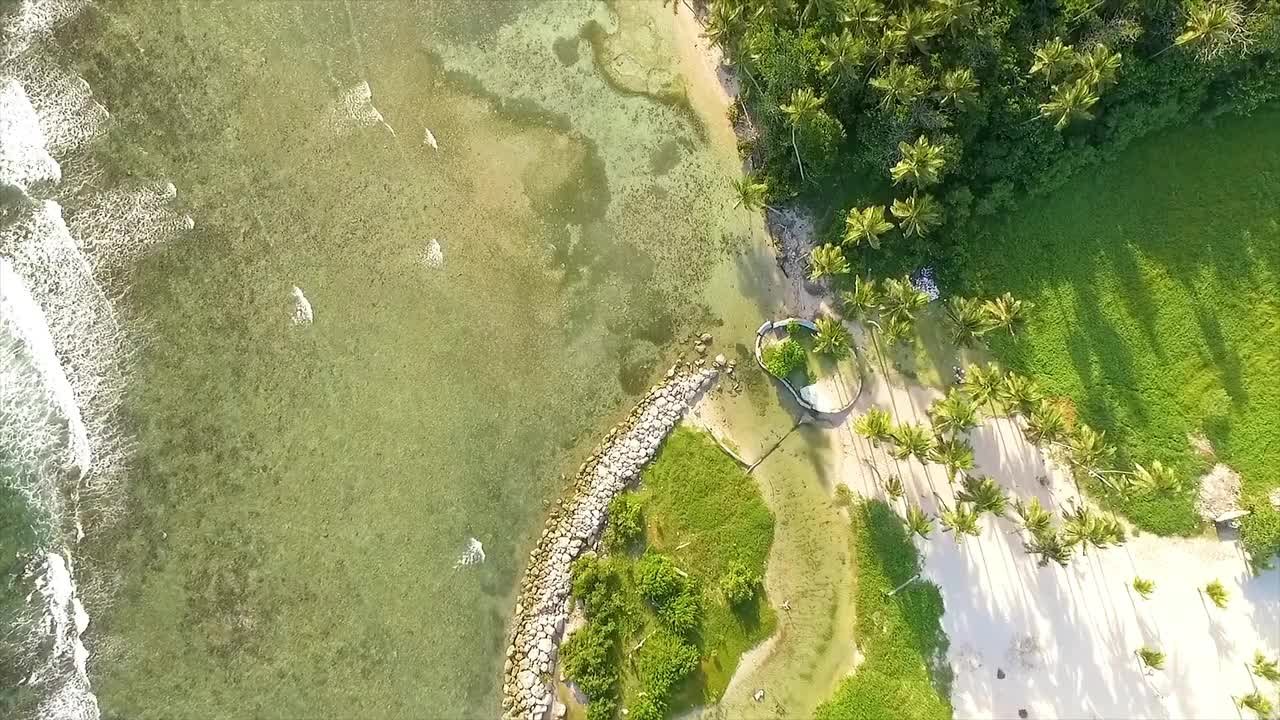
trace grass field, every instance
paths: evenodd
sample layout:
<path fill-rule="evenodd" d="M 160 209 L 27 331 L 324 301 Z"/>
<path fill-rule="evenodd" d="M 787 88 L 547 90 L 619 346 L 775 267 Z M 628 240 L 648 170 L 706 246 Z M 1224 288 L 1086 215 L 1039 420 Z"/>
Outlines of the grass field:
<path fill-rule="evenodd" d="M 1070 180 L 1050 197 L 1029 200 L 975 245 L 968 282 L 972 293 L 991 294 L 1007 290 L 1037 303 L 1033 319 L 1018 341 L 995 341 L 993 349 L 1008 366 L 1034 375 L 1049 391 L 1072 397 L 1082 419 L 1106 431 L 1119 445 L 1121 460 L 1170 462 L 1188 479 L 1197 477 L 1214 459 L 1196 456 L 1187 437 L 1200 432 L 1212 443 L 1217 459 L 1242 473 L 1245 504 L 1256 512 L 1246 520 L 1246 541 L 1254 547 L 1274 546 L 1280 535 L 1280 522 L 1264 501 L 1269 490 L 1280 487 L 1280 314 L 1280 111 L 1274 109 L 1247 119 L 1230 119 L 1213 128 L 1187 127 L 1141 142 L 1096 172 Z M 1106 498 L 1144 529 L 1164 534 L 1192 534 L 1198 527 L 1191 492 L 1140 502 L 1121 497 Z"/>
<path fill-rule="evenodd" d="M 777 620 L 762 591 L 749 606 L 734 611 L 719 594 L 718 581 L 735 559 L 762 576 L 774 532 L 774 521 L 753 480 L 703 432 L 679 428 L 666 441 L 657 458 L 643 473 L 639 494 L 644 504 L 649 548 L 671 555 L 680 567 L 703 583 L 705 613 L 700 637 L 701 669 L 673 705 L 673 709 L 717 701 L 731 678 L 741 654 L 771 635 Z"/>
<path fill-rule="evenodd" d="M 937 586 L 918 580 L 889 598 L 887 594 L 920 571 L 918 555 L 897 515 L 882 500 L 855 504 L 851 509 L 855 552 L 857 633 L 863 660 L 854 673 L 845 680 L 831 699 L 817 709 L 817 720 L 842 720 L 881 718 L 924 720 L 952 717 L 946 688 L 940 689 L 932 668 L 945 665 L 946 639 L 939 625 L 944 605 Z"/>

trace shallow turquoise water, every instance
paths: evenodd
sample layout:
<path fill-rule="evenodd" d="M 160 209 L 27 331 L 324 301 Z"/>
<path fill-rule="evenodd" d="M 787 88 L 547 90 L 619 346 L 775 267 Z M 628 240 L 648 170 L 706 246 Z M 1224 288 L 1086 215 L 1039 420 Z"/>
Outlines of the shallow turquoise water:
<path fill-rule="evenodd" d="M 85 582 L 112 588 L 109 606 L 93 608 L 91 672 L 105 718 L 494 716 L 502 653 L 514 586 L 547 503 L 590 440 L 656 377 L 672 342 L 715 319 L 698 303 L 712 266 L 741 231 L 728 218 L 727 159 L 684 99 L 661 6 L 560 2 L 512 3 L 106 3 L 83 13 L 58 34 L 60 49 L 113 115 L 107 134 L 92 147 L 107 184 L 164 178 L 196 225 L 112 276 L 139 346 L 123 411 L 135 446 L 124 490 L 126 513 L 86 539 Z M 311 304 L 312 322 L 293 325 L 295 286 Z"/>

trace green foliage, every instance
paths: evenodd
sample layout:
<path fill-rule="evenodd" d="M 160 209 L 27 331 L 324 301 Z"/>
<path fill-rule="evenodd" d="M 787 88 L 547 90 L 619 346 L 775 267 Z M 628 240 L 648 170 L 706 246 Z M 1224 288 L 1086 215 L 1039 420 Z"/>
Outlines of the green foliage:
<path fill-rule="evenodd" d="M 703 617 L 702 591 L 698 582 L 687 580 L 677 595 L 666 600 L 656 607 L 657 616 L 670 631 L 685 636 L 691 635 L 700 627 Z"/>
<path fill-rule="evenodd" d="M 622 578 L 615 564 L 594 554 L 587 554 L 577 558 L 572 567 L 572 596 L 581 603 L 588 618 L 610 623 L 616 622 L 624 611 L 619 594 Z"/>
<path fill-rule="evenodd" d="M 762 361 L 770 374 L 780 379 L 786 379 L 792 372 L 805 369 L 807 365 L 807 358 L 803 346 L 791 337 L 785 340 L 766 345 L 761 352 Z"/>
<path fill-rule="evenodd" d="M 1226 609 L 1229 598 L 1229 594 L 1219 580 L 1213 580 L 1204 587 L 1204 593 L 1217 608 L 1221 609 Z"/>
<path fill-rule="evenodd" d="M 836 319 L 827 317 L 816 318 L 815 324 L 818 330 L 814 340 L 814 351 L 839 359 L 848 357 L 851 350 L 851 337 L 849 332 L 842 322 Z"/>
<path fill-rule="evenodd" d="M 890 598 L 887 593 L 920 571 L 919 558 L 902 523 L 885 503 L 877 501 L 858 505 L 853 509 L 855 596 L 858 646 L 864 658 L 853 674 L 844 680 L 831 699 L 820 705 L 814 716 L 819 720 L 844 720 L 850 718 L 900 718 L 906 720 L 943 720 L 952 716 L 944 679 L 935 679 L 933 671 L 945 671 L 946 638 L 939 626 L 944 604 L 936 586 L 926 582 L 914 582 Z"/>
<path fill-rule="evenodd" d="M 607 527 L 604 537 L 607 546 L 611 548 L 624 548 L 644 536 L 643 505 L 633 493 L 625 492 L 618 495 L 609 503 L 607 517 Z"/>
<path fill-rule="evenodd" d="M 976 513 L 988 513 L 1001 518 L 1007 513 L 1008 501 L 1002 489 L 992 478 L 985 476 L 980 477 L 965 476 L 961 490 L 956 494 L 957 501 L 971 503 Z"/>
<path fill-rule="evenodd" d="M 566 675 L 574 681 L 594 704 L 603 701 L 608 704 L 610 700 L 616 700 L 620 672 L 618 660 L 618 634 L 606 625 L 590 622 L 574 632 L 562 646 L 560 652 Z"/>
<path fill-rule="evenodd" d="M 1248 709 L 1252 711 L 1261 719 L 1267 719 L 1272 717 L 1273 710 L 1273 706 L 1271 702 L 1267 697 L 1256 691 L 1254 691 L 1240 698 L 1238 702 L 1240 707 Z"/>
<path fill-rule="evenodd" d="M 836 277 L 849 274 L 850 270 L 848 262 L 839 246 L 835 245 L 824 245 L 813 248 L 811 252 L 810 273 L 810 279 L 816 281 L 824 277 Z"/>
<path fill-rule="evenodd" d="M 643 647 L 636 654 L 638 674 L 644 693 L 661 707 L 665 707 L 665 702 L 677 685 L 698 667 L 699 655 L 697 648 L 679 635 L 664 629 L 656 629 L 645 639 Z"/>
<path fill-rule="evenodd" d="M 1270 658 L 1260 651 L 1255 651 L 1254 660 L 1250 667 L 1251 672 L 1257 676 L 1274 683 L 1280 683 L 1280 667 L 1275 659 Z"/>
<path fill-rule="evenodd" d="M 1155 584 L 1152 580 L 1139 577 L 1135 577 L 1132 584 L 1133 589 L 1144 599 L 1149 599 L 1155 589 Z"/>
<path fill-rule="evenodd" d="M 1165 658 L 1165 654 L 1160 650 L 1148 647 L 1138 649 L 1137 653 L 1142 662 L 1145 666 L 1154 670 L 1159 670 L 1163 669 Z"/>
<path fill-rule="evenodd" d="M 628 720 L 662 720 L 664 714 L 665 702 L 660 706 L 651 695 L 646 693 L 639 696 L 628 707 Z"/>
<path fill-rule="evenodd" d="M 838 484 L 834 491 L 834 502 L 839 507 L 848 507 L 852 502 L 852 494 L 847 485 L 843 484 Z"/>
<path fill-rule="evenodd" d="M 1033 301 L 1037 308 L 1015 340 L 999 332 L 988 336 L 992 351 L 1009 367 L 1036 380 L 1072 419 L 1106 431 L 1116 448 L 1114 464 L 1125 468 L 1159 459 L 1186 490 L 1167 494 L 1112 490 L 1095 478 L 1080 478 L 1089 492 L 1147 532 L 1188 535 L 1198 532 L 1202 523 L 1194 509 L 1196 481 L 1213 462 L 1224 462 L 1242 475 L 1241 508 L 1253 511 L 1241 520 L 1241 540 L 1256 568 L 1266 567 L 1280 548 L 1280 516 L 1266 498 L 1280 483 L 1274 449 L 1280 445 L 1280 358 L 1268 329 L 1280 327 L 1280 307 L 1270 300 L 1280 295 L 1280 228 L 1274 222 L 1274 198 L 1280 190 L 1279 111 L 1268 110 L 1249 120 L 1221 120 L 1212 132 L 1202 128 L 1171 132 L 1137 146 L 1090 177 L 1069 183 L 1051 198 L 1031 202 L 992 229 L 970 255 L 966 293 L 990 295 L 1006 292 Z M 1213 446 L 1214 460 L 1200 457 L 1187 439 L 1202 433 Z M 1253 178 L 1248 191 L 1221 181 L 1223 177 Z M 1120 93 L 1134 69 L 1129 64 L 1120 78 Z M 1226 227 L 1215 218 L 1234 218 Z"/>
<path fill-rule="evenodd" d="M 642 597 L 654 605 L 659 606 L 676 597 L 684 588 L 684 581 L 670 556 L 649 550 L 637 562 L 634 569 L 635 584 Z"/>
<path fill-rule="evenodd" d="M 720 588 L 727 602 L 733 606 L 739 606 L 749 602 L 753 599 L 761 584 L 760 574 L 748 567 L 744 562 L 734 560 L 720 580 Z"/>

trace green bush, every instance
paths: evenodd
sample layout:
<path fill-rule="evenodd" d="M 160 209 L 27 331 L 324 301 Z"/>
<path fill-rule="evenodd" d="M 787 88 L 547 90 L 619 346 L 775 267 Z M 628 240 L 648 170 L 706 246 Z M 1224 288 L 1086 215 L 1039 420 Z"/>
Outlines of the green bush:
<path fill-rule="evenodd" d="M 589 622 L 572 634 L 562 646 L 560 652 L 567 676 L 573 679 L 594 704 L 598 699 L 616 696 L 619 675 L 618 650 L 618 637 L 608 626 L 593 622 Z"/>
<path fill-rule="evenodd" d="M 1256 572 L 1271 568 L 1274 557 L 1280 552 L 1280 514 L 1265 500 L 1254 500 L 1244 503 L 1251 513 L 1240 520 L 1240 533 L 1241 541 L 1249 556 L 1250 562 Z"/>
<path fill-rule="evenodd" d="M 666 555 L 650 551 L 645 553 L 635 565 L 635 583 L 637 589 L 643 597 L 655 606 L 660 606 L 681 592 L 684 586 L 684 582 L 671 558 Z"/>
<path fill-rule="evenodd" d="M 640 696 L 628 706 L 628 720 L 662 720 L 665 711 L 665 707 L 660 705 L 648 693 Z"/>
<path fill-rule="evenodd" d="M 692 635 L 701 626 L 703 615 L 702 594 L 697 582 L 688 581 L 678 594 L 668 599 L 656 608 L 657 615 L 666 627 L 679 634 L 686 636 Z"/>
<path fill-rule="evenodd" d="M 577 559 L 572 566 L 572 596 L 583 604 L 585 615 L 590 619 L 597 620 L 603 623 L 613 623 L 619 620 L 624 610 L 623 600 L 621 595 L 622 579 L 615 564 L 594 554 L 587 554 Z"/>
<path fill-rule="evenodd" d="M 734 559 L 720 582 L 721 591 L 730 605 L 737 606 L 750 602 L 754 597 L 761 583 L 761 578 L 740 561 Z"/>
<path fill-rule="evenodd" d="M 765 346 L 762 351 L 762 359 L 767 371 L 774 376 L 780 379 L 786 379 L 791 372 L 807 368 L 807 359 L 804 349 L 793 337 L 786 340 Z"/>
<path fill-rule="evenodd" d="M 608 523 L 605 535 L 605 542 L 608 547 L 615 549 L 624 548 L 643 536 L 644 528 L 643 505 L 633 493 L 626 492 L 618 495 L 608 505 Z"/>
<path fill-rule="evenodd" d="M 699 659 L 698 649 L 680 636 L 665 629 L 657 629 L 647 637 L 637 657 L 638 672 L 644 692 L 665 709 L 666 702 L 678 684 L 697 668 Z"/>

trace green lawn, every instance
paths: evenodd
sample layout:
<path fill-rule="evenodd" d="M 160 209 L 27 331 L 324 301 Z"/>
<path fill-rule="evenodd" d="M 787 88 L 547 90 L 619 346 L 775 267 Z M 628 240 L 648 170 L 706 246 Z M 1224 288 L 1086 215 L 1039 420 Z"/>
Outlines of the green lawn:
<path fill-rule="evenodd" d="M 945 668 L 947 642 L 939 622 L 945 608 L 937 586 L 918 580 L 889 598 L 888 593 L 920 571 L 919 559 L 899 517 L 882 500 L 856 504 L 851 509 L 855 556 L 857 637 L 863 659 L 856 671 L 843 682 L 832 698 L 817 709 L 817 720 L 869 720 L 883 718 L 931 720 L 951 717 L 952 712 L 944 679 L 934 674 L 933 668 Z"/>
<path fill-rule="evenodd" d="M 777 620 L 762 591 L 752 605 L 735 611 L 721 597 L 718 584 L 733 560 L 739 560 L 762 576 L 774 532 L 774 520 L 752 478 L 705 433 L 680 427 L 666 440 L 655 461 L 643 472 L 639 495 L 643 501 L 649 548 L 671 555 L 682 569 L 703 583 L 705 615 L 700 636 L 701 670 L 673 705 L 673 709 L 718 701 L 732 676 L 741 654 L 772 634 Z"/>
<path fill-rule="evenodd" d="M 1009 290 L 1038 304 L 1031 324 L 1017 341 L 994 340 L 993 350 L 1008 366 L 1034 375 L 1048 390 L 1073 397 L 1081 419 L 1106 430 L 1120 447 L 1121 460 L 1172 462 L 1186 478 L 1198 476 L 1212 461 L 1193 453 L 1187 435 L 1201 432 L 1211 441 L 1217 458 L 1243 474 L 1245 503 L 1256 511 L 1246 522 L 1246 540 L 1256 547 L 1274 546 L 1280 522 L 1262 499 L 1280 484 L 1280 233 L 1280 112 L 1274 109 L 1247 119 L 1228 119 L 1213 128 L 1197 126 L 1168 132 L 1140 143 L 1098 171 L 1070 180 L 1050 197 L 1029 200 L 975 244 L 967 284 L 973 293 L 990 294 Z M 1191 493 L 1141 502 L 1118 497 L 1105 498 L 1142 527 L 1159 533 L 1184 534 L 1197 530 Z"/>

